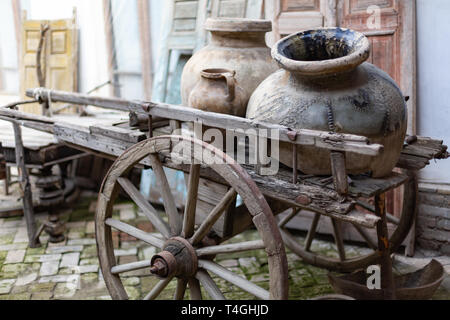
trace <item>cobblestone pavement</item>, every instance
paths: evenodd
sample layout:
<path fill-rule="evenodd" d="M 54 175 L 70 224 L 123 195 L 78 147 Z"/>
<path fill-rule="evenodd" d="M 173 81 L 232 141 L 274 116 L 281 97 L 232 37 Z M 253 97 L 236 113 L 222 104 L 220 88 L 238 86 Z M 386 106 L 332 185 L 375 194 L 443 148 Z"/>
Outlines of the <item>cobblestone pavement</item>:
<path fill-rule="evenodd" d="M 95 198 L 84 198 L 76 209 L 62 213 L 62 217 L 67 223 L 67 240 L 59 244 L 49 244 L 47 235 L 41 237 L 42 247 L 35 249 L 27 248 L 27 235 L 24 217 L 10 218 L 0 218 L 0 299 L 27 300 L 69 299 L 74 300 L 86 299 L 91 300 L 111 299 L 107 290 L 100 271 L 94 236 L 94 222 Z M 289 269 L 290 299 L 307 299 L 334 292 L 327 280 L 327 271 L 303 263 L 301 259 L 288 251 Z M 222 265 L 263 287 L 268 288 L 268 269 L 266 257 L 262 250 L 237 254 L 221 255 L 218 259 Z M 151 258 L 156 250 L 123 234 L 114 233 L 114 240 L 117 255 L 120 264 Z M 122 280 L 131 299 L 141 298 L 149 292 L 157 280 L 148 276 L 148 269 L 126 273 Z M 148 232 L 153 232 L 152 226 L 136 210 L 132 204 L 124 203 L 115 206 L 115 216 Z M 429 262 L 433 252 L 419 252 L 417 258 L 408 258 L 398 255 L 395 260 L 396 271 L 400 273 L 410 272 L 422 267 Z M 253 297 L 220 279 L 215 278 L 226 298 L 233 299 L 253 299 Z M 324 241 L 314 241 L 312 250 L 320 250 L 330 255 L 337 255 L 334 245 Z M 436 294 L 435 299 L 450 299 L 450 276 L 448 276 Z M 173 280 L 161 295 L 159 299 L 171 299 L 177 282 Z M 239 241 L 257 239 L 256 231 L 249 231 L 232 240 Z M 352 246 L 347 248 L 348 256 L 363 253 L 368 249 Z M 450 272 L 450 257 L 434 257 L 444 264 L 448 275 Z M 37 215 L 38 222 L 44 220 L 46 215 Z"/>

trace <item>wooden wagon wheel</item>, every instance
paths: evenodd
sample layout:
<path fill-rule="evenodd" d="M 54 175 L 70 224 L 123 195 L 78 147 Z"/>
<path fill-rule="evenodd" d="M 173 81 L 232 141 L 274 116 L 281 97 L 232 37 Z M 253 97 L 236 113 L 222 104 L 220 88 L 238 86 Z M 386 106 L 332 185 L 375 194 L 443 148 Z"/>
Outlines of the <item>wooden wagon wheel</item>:
<path fill-rule="evenodd" d="M 143 299 L 156 299 L 172 279 L 177 279 L 177 287 L 174 294 L 175 299 L 183 299 L 187 285 L 190 290 L 190 298 L 201 299 L 200 284 L 212 299 L 224 299 L 223 294 L 209 274 L 211 273 L 260 299 L 288 299 L 288 283 L 287 260 L 281 237 L 271 210 L 262 194 L 244 169 L 221 151 L 199 140 L 177 136 L 163 136 L 147 140 L 132 147 L 116 160 L 104 181 L 99 196 L 96 218 L 96 238 L 101 269 L 108 289 L 113 299 L 129 299 L 119 275 L 125 272 L 141 269 L 149 268 L 152 274 L 161 280 Z M 211 229 L 215 223 L 238 194 L 242 197 L 262 240 L 220 245 L 221 240 L 213 243 L 208 236 Z M 242 252 L 257 249 L 265 249 L 267 255 L 270 275 L 270 290 L 268 291 L 245 279 L 213 261 L 215 256 L 222 253 Z M 200 225 L 195 226 L 195 216 L 200 172 L 202 167 L 209 167 L 224 179 L 230 187 L 229 191 Z M 156 177 L 162 195 L 168 222 L 152 207 L 126 177 L 128 172 L 137 164 L 145 159 L 149 160 Z M 160 160 L 161 155 L 191 161 L 188 187 L 188 195 L 184 213 L 178 211 Z M 112 228 L 132 236 L 161 251 L 151 259 L 117 266 L 113 247 Z M 129 195 L 158 231 L 159 235 L 147 233 L 121 221 L 112 219 L 113 205 L 121 186 Z M 193 154 L 187 159 L 180 150 L 193 150 Z"/>
<path fill-rule="evenodd" d="M 377 239 L 372 239 L 365 228 L 351 224 L 366 242 L 373 252 L 369 254 L 350 258 L 346 258 L 345 248 L 345 244 L 342 236 L 341 227 L 342 222 L 332 219 L 333 234 L 338 251 L 339 257 L 338 259 L 327 256 L 311 250 L 312 242 L 316 235 L 316 231 L 321 217 L 320 213 L 315 214 L 304 243 L 302 244 L 287 230 L 286 224 L 294 218 L 298 213 L 298 209 L 293 208 L 291 214 L 279 220 L 279 226 L 284 241 L 287 247 L 306 262 L 312 265 L 333 271 L 344 272 L 352 272 L 359 269 L 368 267 L 370 265 L 378 263 L 379 255 Z M 407 173 L 409 178 L 404 185 L 404 193 L 402 214 L 400 219 L 388 215 L 386 219 L 396 227 L 389 240 L 390 242 L 391 253 L 394 253 L 401 245 L 409 233 L 417 211 L 417 204 L 418 184 L 415 172 L 409 170 Z M 361 201 L 357 204 L 365 209 L 375 213 L 375 208 L 369 204 Z"/>

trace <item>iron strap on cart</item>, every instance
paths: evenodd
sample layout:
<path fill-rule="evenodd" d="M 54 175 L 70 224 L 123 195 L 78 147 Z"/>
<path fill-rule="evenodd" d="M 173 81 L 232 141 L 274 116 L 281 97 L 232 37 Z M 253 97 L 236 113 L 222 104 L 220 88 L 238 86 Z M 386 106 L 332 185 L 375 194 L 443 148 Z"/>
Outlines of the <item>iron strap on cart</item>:
<path fill-rule="evenodd" d="M 43 102 L 48 100 L 80 105 L 89 105 L 129 112 L 136 125 L 98 126 L 82 127 L 5 108 L 0 109 L 0 116 L 14 121 L 23 126 L 54 134 L 59 141 L 75 149 L 116 160 L 105 179 L 100 190 L 96 215 L 96 236 L 101 269 L 109 291 L 114 299 L 128 299 L 120 275 L 126 272 L 147 268 L 160 279 L 145 299 L 155 299 L 173 278 L 178 279 L 174 298 L 182 299 L 188 286 L 191 299 L 201 299 L 201 285 L 212 299 L 224 299 L 223 295 L 210 274 L 213 274 L 261 299 L 288 299 L 288 267 L 284 244 L 308 263 L 332 270 L 347 272 L 379 263 L 382 267 L 382 283 L 386 298 L 395 298 L 390 254 L 397 250 L 409 232 L 417 210 L 417 171 L 425 167 L 433 159 L 443 159 L 449 156 L 443 142 L 421 137 L 408 137 L 398 164 L 402 173 L 394 172 L 387 178 L 375 179 L 367 175 L 347 177 L 345 166 L 345 153 L 350 152 L 374 157 L 383 151 L 383 145 L 371 144 L 368 138 L 358 136 L 307 130 L 294 131 L 285 127 L 256 122 L 232 116 L 206 112 L 180 106 L 96 97 L 42 89 L 28 90 L 27 95 Z M 329 150 L 334 177 L 303 176 L 297 171 L 282 166 L 276 175 L 266 176 L 260 174 L 262 165 L 241 165 L 223 151 L 207 143 L 188 135 L 173 135 L 174 130 L 181 128 L 182 123 L 200 123 L 207 127 L 226 130 L 233 133 L 254 132 L 257 136 L 260 129 L 277 130 L 277 136 L 269 138 L 293 144 L 293 168 L 297 167 L 297 146 L 307 145 Z M 264 249 L 268 260 L 270 283 L 268 290 L 245 279 L 214 261 L 218 254 L 241 252 Z M 112 238 L 112 229 L 123 232 L 156 248 L 159 252 L 150 260 L 117 265 Z M 125 191 L 157 230 L 157 234 L 147 233 L 135 227 L 113 218 L 113 205 L 121 188 Z M 165 216 L 161 216 L 126 176 L 135 167 L 152 168 L 164 202 Z M 331 219 L 339 258 L 331 258 L 310 249 L 319 221 L 323 217 Z M 199 185 L 204 179 L 226 187 L 224 193 L 211 211 L 201 217 L 196 213 Z M 351 224 L 374 251 L 367 256 L 346 257 L 344 239 L 340 230 L 343 223 Z M 179 170 L 187 174 L 187 199 L 182 211 L 177 207 L 163 167 Z M 287 223 L 303 209 L 316 213 L 305 241 L 300 243 L 286 228 Z M 403 212 L 400 219 L 386 213 L 385 193 L 402 185 L 404 186 Z M 227 241 L 253 226 L 257 228 L 260 240 L 241 242 Z M 388 223 L 395 225 L 393 234 L 389 238 Z M 377 236 L 375 240 L 368 235 L 371 229 L 376 230 Z M 170 122 L 170 126 L 156 126 L 162 120 Z M 193 150 L 187 158 L 180 150 Z M 236 205 L 237 195 L 242 199 L 242 205 Z"/>

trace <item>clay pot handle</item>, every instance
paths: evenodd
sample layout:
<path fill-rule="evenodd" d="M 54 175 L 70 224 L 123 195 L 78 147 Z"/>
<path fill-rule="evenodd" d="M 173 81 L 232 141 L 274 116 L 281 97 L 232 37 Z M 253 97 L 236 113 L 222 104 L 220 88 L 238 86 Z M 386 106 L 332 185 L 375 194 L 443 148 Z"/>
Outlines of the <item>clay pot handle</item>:
<path fill-rule="evenodd" d="M 223 76 L 226 80 L 228 89 L 228 93 L 227 100 L 231 102 L 232 101 L 235 99 L 235 91 L 236 81 L 234 77 L 236 73 L 235 71 L 231 71 L 233 72 L 228 72 L 223 74 Z"/>

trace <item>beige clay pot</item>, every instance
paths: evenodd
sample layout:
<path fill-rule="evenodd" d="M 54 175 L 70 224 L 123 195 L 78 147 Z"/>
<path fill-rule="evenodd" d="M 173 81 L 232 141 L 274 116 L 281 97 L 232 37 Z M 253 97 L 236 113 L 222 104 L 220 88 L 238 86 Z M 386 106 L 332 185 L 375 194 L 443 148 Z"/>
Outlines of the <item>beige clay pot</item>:
<path fill-rule="evenodd" d="M 238 19 L 227 19 L 208 19 L 205 24 L 205 29 L 211 32 L 211 40 L 210 44 L 196 53 L 187 63 L 183 71 L 181 82 L 181 93 L 183 105 L 188 105 L 191 92 L 201 79 L 201 71 L 207 69 L 221 69 L 236 70 L 235 78 L 245 93 L 244 104 L 246 106 L 251 95 L 260 83 L 271 74 L 278 69 L 276 63 L 271 59 L 270 50 L 266 45 L 265 38 L 265 34 L 273 29 L 270 21 L 264 20 Z"/>

